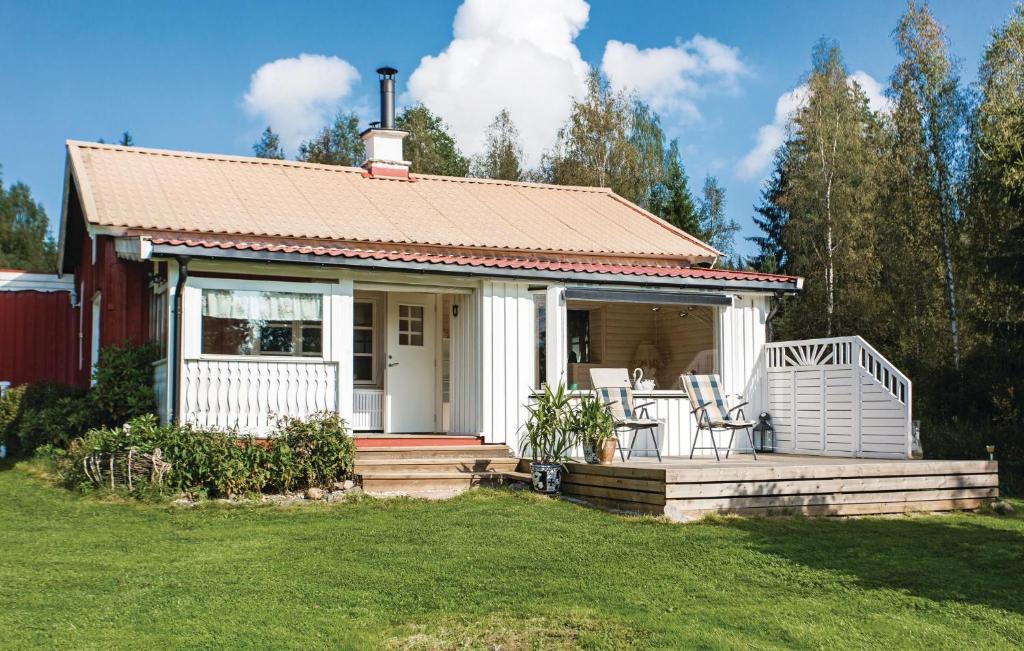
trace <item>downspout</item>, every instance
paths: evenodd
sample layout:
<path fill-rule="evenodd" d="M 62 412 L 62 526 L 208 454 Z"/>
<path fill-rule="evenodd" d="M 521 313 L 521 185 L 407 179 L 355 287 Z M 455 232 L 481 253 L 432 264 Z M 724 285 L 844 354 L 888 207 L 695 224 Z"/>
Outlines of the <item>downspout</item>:
<path fill-rule="evenodd" d="M 770 304 L 771 306 L 765 320 L 766 334 L 766 342 L 771 343 L 774 339 L 774 331 L 772 321 L 781 308 L 783 299 L 783 292 L 775 292 L 770 300 Z"/>
<path fill-rule="evenodd" d="M 174 349 L 175 357 L 174 362 L 170 367 L 172 371 L 172 383 L 173 391 L 169 422 L 175 424 L 180 424 L 180 417 L 179 410 L 181 390 L 180 385 L 182 358 L 182 336 L 183 328 L 182 323 L 183 289 L 188 277 L 188 257 L 178 257 L 178 274 L 173 311 L 174 321 Z"/>

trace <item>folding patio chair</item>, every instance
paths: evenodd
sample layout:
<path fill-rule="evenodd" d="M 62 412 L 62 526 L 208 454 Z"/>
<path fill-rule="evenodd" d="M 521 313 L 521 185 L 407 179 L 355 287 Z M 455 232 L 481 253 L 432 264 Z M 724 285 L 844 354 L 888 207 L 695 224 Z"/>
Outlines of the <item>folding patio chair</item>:
<path fill-rule="evenodd" d="M 736 431 L 741 429 L 746 430 L 755 461 L 757 457 L 752 436 L 753 421 L 746 420 L 742 407 L 749 403 L 745 402 L 730 408 L 720 391 L 721 381 L 717 375 L 684 374 L 680 376 L 680 384 L 686 388 L 689 401 L 697 421 L 697 427 L 690 453 L 691 460 L 695 450 L 714 449 L 716 460 L 720 461 L 719 448 L 715 438 L 715 431 L 729 431 L 731 435 L 726 451 L 727 460 L 731 450 Z M 711 447 L 697 447 L 697 441 L 701 430 L 708 430 L 711 440 Z"/>
<path fill-rule="evenodd" d="M 653 402 L 635 405 L 627 369 L 623 368 L 591 368 L 590 373 L 592 383 L 599 396 L 604 403 L 615 424 L 616 440 L 618 450 L 623 461 L 629 459 L 634 451 L 648 452 L 653 450 L 656 454 L 660 463 L 661 459 L 656 430 L 662 421 L 649 418 L 647 409 Z M 650 431 L 654 448 L 642 448 L 638 450 L 634 447 L 638 433 L 645 430 Z M 622 432 L 633 433 L 628 449 L 628 457 L 624 451 L 620 436 Z"/>

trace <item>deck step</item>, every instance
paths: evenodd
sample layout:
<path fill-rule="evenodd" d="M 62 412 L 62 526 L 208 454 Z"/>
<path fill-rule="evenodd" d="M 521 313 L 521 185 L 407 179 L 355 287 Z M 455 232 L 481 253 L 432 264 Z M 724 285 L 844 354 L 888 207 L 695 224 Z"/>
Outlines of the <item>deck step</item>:
<path fill-rule="evenodd" d="M 488 471 L 482 472 L 424 472 L 378 472 L 374 471 L 358 474 L 360 484 L 365 493 L 382 495 L 411 494 L 444 491 L 460 491 L 482 485 L 499 485 L 503 483 L 505 473 Z"/>
<path fill-rule="evenodd" d="M 476 458 L 499 458 L 512 457 L 512 451 L 505 445 L 484 444 L 486 445 L 454 445 L 432 446 L 378 446 L 361 448 L 357 449 L 357 462 L 365 460 L 415 458 L 419 459 L 426 458 L 469 459 Z"/>
<path fill-rule="evenodd" d="M 532 476 L 529 472 L 511 471 L 505 471 L 503 474 L 506 479 L 512 481 L 517 481 L 521 482 L 532 483 Z"/>
<path fill-rule="evenodd" d="M 502 472 L 515 470 L 518 460 L 512 457 L 489 457 L 485 456 L 461 457 L 417 457 L 381 458 L 366 459 L 361 454 L 356 457 L 354 472 L 360 474 L 371 472 L 486 472 Z"/>
<path fill-rule="evenodd" d="M 375 434 L 356 434 L 354 437 L 357 449 L 388 447 L 429 447 L 452 446 L 483 446 L 483 437 L 472 435 L 448 435 L 440 434 L 436 435 L 422 434 L 401 435 Z"/>

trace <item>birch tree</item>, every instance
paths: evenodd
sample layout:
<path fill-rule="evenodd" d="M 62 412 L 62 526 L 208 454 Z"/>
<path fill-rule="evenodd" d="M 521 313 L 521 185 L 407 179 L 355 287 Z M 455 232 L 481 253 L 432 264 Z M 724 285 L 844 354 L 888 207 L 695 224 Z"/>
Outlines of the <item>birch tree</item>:
<path fill-rule="evenodd" d="M 485 134 L 485 151 L 474 159 L 471 167 L 472 175 L 481 178 L 521 181 L 524 175 L 522 165 L 523 152 L 518 131 L 507 109 L 502 109 L 490 124 Z"/>
<path fill-rule="evenodd" d="M 592 70 L 587 81 L 587 91 L 584 97 L 573 101 L 570 117 L 558 133 L 554 147 L 543 156 L 539 179 L 561 185 L 609 187 L 618 194 L 647 207 L 653 183 L 661 179 L 663 137 L 657 116 L 635 98 L 613 89 L 597 70 Z"/>
<path fill-rule="evenodd" d="M 892 85 L 900 95 L 907 94 L 907 101 L 915 102 L 919 115 L 924 146 L 928 157 L 927 176 L 934 202 L 942 257 L 950 339 L 954 364 L 958 369 L 961 354 L 954 244 L 958 230 L 957 177 L 962 165 L 962 140 L 966 116 L 966 103 L 959 81 L 957 66 L 950 54 L 945 30 L 934 18 L 926 5 L 910 1 L 894 32 L 894 40 L 901 59 L 893 75 Z"/>
<path fill-rule="evenodd" d="M 801 335 L 830 336 L 849 333 L 868 334 L 873 330 L 873 290 L 877 288 L 878 269 L 872 230 L 877 128 L 862 90 L 850 80 L 837 45 L 823 40 L 814 48 L 812 72 L 807 80 L 807 101 L 794 115 L 790 137 L 782 154 L 788 174 L 788 189 L 778 204 L 790 214 L 782 235 L 789 255 L 788 271 L 808 277 L 806 297 L 788 313 Z"/>

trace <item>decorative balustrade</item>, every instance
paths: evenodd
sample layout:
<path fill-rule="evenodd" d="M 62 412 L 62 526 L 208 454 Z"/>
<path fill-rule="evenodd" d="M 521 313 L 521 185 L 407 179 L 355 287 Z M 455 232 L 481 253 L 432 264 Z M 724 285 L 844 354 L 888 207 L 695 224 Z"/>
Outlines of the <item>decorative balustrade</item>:
<path fill-rule="evenodd" d="M 778 451 L 811 454 L 904 458 L 910 455 L 911 381 L 859 336 L 769 343 L 765 349 L 769 411 L 773 416 Z"/>
<path fill-rule="evenodd" d="M 337 365 L 317 360 L 306 360 L 261 358 L 252 360 L 235 359 L 186 359 L 182 366 L 182 386 L 183 414 L 186 421 L 198 427 L 236 428 L 243 433 L 265 434 L 272 430 L 277 416 L 283 414 L 302 417 L 321 411 L 336 411 L 338 398 Z"/>

